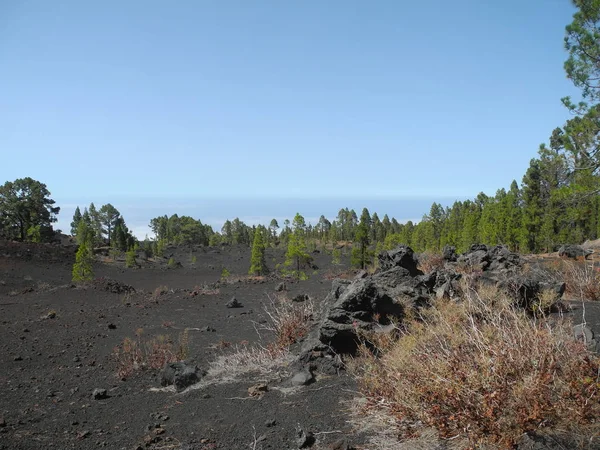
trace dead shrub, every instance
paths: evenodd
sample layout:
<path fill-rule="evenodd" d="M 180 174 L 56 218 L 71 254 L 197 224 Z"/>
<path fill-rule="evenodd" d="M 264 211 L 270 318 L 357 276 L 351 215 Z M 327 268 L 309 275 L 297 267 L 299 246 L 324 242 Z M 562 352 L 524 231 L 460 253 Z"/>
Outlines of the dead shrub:
<path fill-rule="evenodd" d="M 550 432 L 558 430 L 569 435 L 588 438 L 588 446 L 600 433 L 600 359 L 574 338 L 571 323 L 563 319 L 549 321 L 543 318 L 533 318 L 524 311 L 514 308 L 512 300 L 494 288 L 466 289 L 460 302 L 438 301 L 435 306 L 422 312 L 419 319 L 406 320 L 398 340 L 377 340 L 379 358 L 363 344 L 359 358 L 350 365 L 356 374 L 370 410 L 377 414 L 382 405 L 399 422 L 423 423 L 423 429 L 434 428 L 441 439 L 464 439 L 471 446 L 491 445 L 511 448 L 525 432 Z"/>
<path fill-rule="evenodd" d="M 191 297 L 204 295 L 208 296 L 215 295 L 219 295 L 220 291 L 218 288 L 212 288 L 206 285 L 202 285 L 204 286 L 195 286 L 193 290 L 189 293 Z"/>
<path fill-rule="evenodd" d="M 311 322 L 314 310 L 313 302 L 309 299 L 303 302 L 293 302 L 284 298 L 274 299 L 270 299 L 270 306 L 263 308 L 270 319 L 271 324 L 263 326 L 264 328 L 274 333 L 276 337 L 275 346 L 279 348 L 286 348 L 295 343 L 309 332 Z"/>
<path fill-rule="evenodd" d="M 567 294 L 568 294 L 582 301 L 589 300 L 595 301 L 600 300 L 600 272 L 594 264 L 594 259 L 587 261 L 562 261 L 562 271 L 566 285 Z"/>
<path fill-rule="evenodd" d="M 161 369 L 168 363 L 187 359 L 189 346 L 189 335 L 186 329 L 180 334 L 177 342 L 173 341 L 170 336 L 164 335 L 160 335 L 148 340 L 142 340 L 143 333 L 141 329 L 136 332 L 136 339 L 126 337 L 120 346 L 115 347 L 113 354 L 117 364 L 117 373 L 118 377 L 124 380 L 137 371 L 152 369 L 157 370 Z"/>
<path fill-rule="evenodd" d="M 153 300 L 156 300 L 169 291 L 168 287 L 164 285 L 160 285 L 162 286 L 158 286 L 153 292 L 152 297 Z"/>
<path fill-rule="evenodd" d="M 419 260 L 418 267 L 423 273 L 427 274 L 440 269 L 444 269 L 444 260 L 442 255 L 436 253 L 427 252 L 420 254 L 418 260 Z"/>

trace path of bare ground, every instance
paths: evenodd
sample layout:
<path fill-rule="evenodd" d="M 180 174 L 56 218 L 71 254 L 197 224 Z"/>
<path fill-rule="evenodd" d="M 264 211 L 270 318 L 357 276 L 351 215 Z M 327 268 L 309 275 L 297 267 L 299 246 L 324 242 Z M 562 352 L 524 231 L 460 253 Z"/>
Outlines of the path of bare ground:
<path fill-rule="evenodd" d="M 191 265 L 191 252 L 169 249 L 184 267 L 166 270 L 164 264 L 143 264 L 143 268 L 135 270 L 112 264 L 98 264 L 95 268 L 96 276 L 110 278 L 134 287 L 136 294 L 108 292 L 103 281 L 87 288 L 74 288 L 70 283 L 75 248 L 0 243 L 0 449 L 96 449 L 170 448 L 195 449 L 276 449 L 299 448 L 296 428 L 314 433 L 317 442 L 312 448 L 335 448 L 330 445 L 343 437 L 353 444 L 360 444 L 360 437 L 353 434 L 344 402 L 354 396 L 355 385 L 349 376 L 317 377 L 316 383 L 292 389 L 275 380 L 267 380 L 268 392 L 252 398 L 247 389 L 269 378 L 269 374 L 245 375 L 235 382 L 219 383 L 217 379 L 179 394 L 161 387 L 157 371 L 145 371 L 122 381 L 117 376 L 113 351 L 126 337 L 144 339 L 166 334 L 176 341 L 182 330 L 189 330 L 189 357 L 202 369 L 234 347 L 266 342 L 272 337 L 260 327 L 268 320 L 264 309 L 280 280 L 273 279 L 260 283 L 241 282 L 220 286 L 217 294 L 190 296 L 190 291 L 196 286 L 217 281 L 224 266 L 234 275 L 247 273 L 250 250 L 242 248 L 195 249 L 196 263 Z M 328 269 L 330 256 L 314 255 L 319 270 L 304 282 L 289 284 L 289 297 L 306 292 L 317 302 L 324 298 L 331 285 L 323 276 Z M 266 260 L 271 267 L 282 261 L 283 254 L 269 253 Z M 91 396 L 95 388 L 106 389 L 108 397 L 96 400 Z M 234 296 L 243 304 L 242 308 L 229 309 L 224 306 Z M 150 295 L 158 286 L 167 286 L 167 292 L 154 298 Z"/>

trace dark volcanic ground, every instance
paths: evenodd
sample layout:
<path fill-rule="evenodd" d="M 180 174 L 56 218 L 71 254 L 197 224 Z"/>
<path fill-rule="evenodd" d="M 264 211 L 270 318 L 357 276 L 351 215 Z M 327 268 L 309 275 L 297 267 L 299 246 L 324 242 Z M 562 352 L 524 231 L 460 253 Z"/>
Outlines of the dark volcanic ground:
<path fill-rule="evenodd" d="M 190 358 L 202 369 L 210 369 L 210 363 L 240 347 L 268 343 L 273 337 L 260 327 L 268 322 L 264 308 L 270 301 L 280 280 L 268 279 L 264 282 L 235 282 L 219 287 L 218 294 L 190 296 L 193 287 L 218 281 L 224 266 L 233 276 L 245 275 L 249 266 L 250 250 L 245 248 L 195 249 L 196 263 L 192 264 L 190 250 L 168 249 L 184 267 L 168 270 L 164 259 L 160 264 L 146 263 L 139 269 L 125 269 L 122 263 L 97 263 L 95 277 L 105 277 L 133 286 L 137 292 L 133 294 L 108 292 L 106 282 L 96 282 L 93 287 L 77 288 L 70 284 L 75 248 L 0 243 L 0 449 L 96 449 L 170 448 L 175 449 L 298 449 L 297 428 L 314 433 L 317 443 L 311 448 L 346 448 L 331 445 L 343 438 L 358 447 L 362 441 L 348 422 L 349 415 L 344 402 L 354 396 L 355 386 L 349 375 L 317 377 L 317 381 L 307 386 L 289 388 L 287 379 L 272 372 L 237 375 L 229 370 L 220 377 L 209 377 L 199 385 L 181 393 L 161 388 L 159 371 L 142 371 L 124 381 L 117 376 L 114 349 L 127 337 L 135 339 L 138 333 L 143 341 L 164 334 L 176 341 L 183 330 L 188 329 Z M 329 254 L 315 254 L 318 271 L 309 271 L 309 280 L 288 284 L 288 298 L 301 293 L 309 294 L 317 306 L 332 285 L 325 276 L 331 269 Z M 268 391 L 256 398 L 249 395 L 248 388 L 261 382 L 268 385 Z M 271 268 L 283 261 L 283 252 L 268 251 L 267 262 Z M 97 388 L 108 390 L 108 398 L 96 400 L 91 394 Z M 234 296 L 243 304 L 242 308 L 229 309 L 224 305 Z M 152 293 L 160 286 L 166 287 L 166 294 L 152 297 Z"/>

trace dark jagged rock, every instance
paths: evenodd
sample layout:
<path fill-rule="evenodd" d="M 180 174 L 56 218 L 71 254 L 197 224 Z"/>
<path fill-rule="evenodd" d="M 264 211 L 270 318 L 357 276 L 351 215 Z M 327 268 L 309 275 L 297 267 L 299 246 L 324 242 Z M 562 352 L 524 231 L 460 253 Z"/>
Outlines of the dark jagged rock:
<path fill-rule="evenodd" d="M 395 267 L 401 267 L 407 270 L 411 276 L 421 275 L 423 273 L 417 268 L 418 264 L 418 261 L 413 251 L 409 246 L 401 245 L 392 250 L 381 252 L 378 256 L 380 271 L 386 271 Z"/>
<path fill-rule="evenodd" d="M 456 262 L 457 258 L 456 249 L 456 247 L 447 245 L 444 248 L 442 253 L 444 261 L 449 262 Z"/>
<path fill-rule="evenodd" d="M 203 375 L 204 377 L 204 372 L 200 371 L 197 366 L 188 364 L 182 361 L 180 362 L 168 363 L 163 369 L 161 375 L 161 386 L 168 386 L 173 385 L 176 389 L 179 392 L 192 385 L 198 382 Z"/>
<path fill-rule="evenodd" d="M 226 305 L 227 308 L 240 308 L 244 306 L 239 302 L 235 296 L 231 298 L 231 299 Z"/>
<path fill-rule="evenodd" d="M 580 258 L 586 258 L 594 252 L 590 249 L 586 249 L 581 246 L 577 245 L 564 245 L 559 248 L 558 253 L 560 257 L 575 259 Z"/>

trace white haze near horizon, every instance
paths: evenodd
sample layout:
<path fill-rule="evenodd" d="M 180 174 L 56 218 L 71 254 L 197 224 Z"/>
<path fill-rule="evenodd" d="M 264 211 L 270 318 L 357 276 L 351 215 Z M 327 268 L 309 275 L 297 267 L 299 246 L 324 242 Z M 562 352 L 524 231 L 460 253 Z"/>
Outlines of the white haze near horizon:
<path fill-rule="evenodd" d="M 75 210 L 78 205 L 82 212 L 92 201 L 97 208 L 106 203 L 110 203 L 121 212 L 128 227 L 138 239 L 154 238 L 149 225 L 151 219 L 158 216 L 175 214 L 189 216 L 211 226 L 216 231 L 220 231 L 226 220 L 232 220 L 237 217 L 249 226 L 262 224 L 267 226 L 274 217 L 282 228 L 285 219 L 292 220 L 296 213 L 300 213 L 305 219 L 307 223 L 316 224 L 322 214 L 331 222 L 335 219 L 340 209 L 345 208 L 354 209 L 359 216 L 365 206 L 372 215 L 376 212 L 381 220 L 387 213 L 391 221 L 394 216 L 401 224 L 410 220 L 417 222 L 428 213 L 433 202 L 439 203 L 443 206 L 451 206 L 456 200 L 463 200 L 467 198 L 413 197 L 357 198 L 326 198 L 314 199 L 286 198 L 209 199 L 205 198 L 170 199 L 138 199 L 121 197 L 112 199 L 63 199 L 55 198 L 57 206 L 61 208 L 55 228 L 67 234 L 70 232 L 70 225 Z"/>

